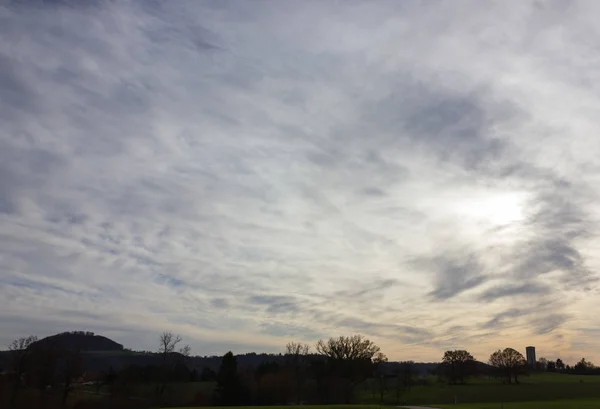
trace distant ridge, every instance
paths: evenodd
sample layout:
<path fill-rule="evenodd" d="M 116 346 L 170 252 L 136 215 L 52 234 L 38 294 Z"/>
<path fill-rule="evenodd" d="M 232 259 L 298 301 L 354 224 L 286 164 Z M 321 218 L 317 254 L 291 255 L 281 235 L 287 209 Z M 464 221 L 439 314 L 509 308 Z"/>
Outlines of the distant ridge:
<path fill-rule="evenodd" d="M 65 332 L 43 338 L 33 344 L 32 347 L 40 347 L 48 345 L 60 349 L 69 350 L 92 351 L 123 351 L 123 345 L 116 342 L 106 337 L 94 334 L 93 332 L 79 331 L 72 331 L 70 332 Z"/>
<path fill-rule="evenodd" d="M 61 333 L 43 338 L 33 344 L 32 347 L 43 347 L 47 346 L 63 350 L 79 350 L 82 354 L 86 369 L 96 371 L 106 371 L 111 367 L 116 370 L 132 365 L 140 366 L 159 365 L 162 358 L 157 352 L 147 351 L 133 351 L 125 348 L 120 344 L 106 337 L 85 331 L 72 331 Z M 282 363 L 286 357 L 280 353 L 236 353 L 237 362 L 240 367 L 255 368 L 262 364 L 269 363 Z M 196 356 L 189 356 L 185 365 L 200 372 L 204 367 L 217 372 L 222 360 L 221 356 Z M 412 367 L 415 372 L 421 376 L 426 376 L 435 372 L 440 362 L 414 362 Z M 400 362 L 389 361 L 382 365 L 383 372 L 390 377 L 400 369 Z M 8 351 L 0 351 L 0 369 L 8 364 Z M 485 363 L 476 362 L 482 371 L 489 367 Z M 310 354 L 308 358 L 315 359 L 323 358 L 318 355 Z"/>

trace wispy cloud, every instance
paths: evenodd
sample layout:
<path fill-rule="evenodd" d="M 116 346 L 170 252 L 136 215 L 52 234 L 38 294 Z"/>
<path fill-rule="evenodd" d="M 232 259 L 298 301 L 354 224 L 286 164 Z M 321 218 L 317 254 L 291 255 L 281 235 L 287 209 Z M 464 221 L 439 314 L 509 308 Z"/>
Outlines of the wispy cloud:
<path fill-rule="evenodd" d="M 237 348 L 278 349 L 292 338 L 311 342 L 322 336 L 359 332 L 378 340 L 391 357 L 437 360 L 440 348 L 462 346 L 480 356 L 507 343 L 519 348 L 534 341 L 545 354 L 594 356 L 589 329 L 600 324 L 591 307 L 598 294 L 598 178 L 600 92 L 597 16 L 600 7 L 591 2 L 370 2 L 261 2 L 67 1 L 1 3 L 0 14 L 0 297 L 11 304 L 10 312 L 0 312 L 1 342 L 29 333 L 44 334 L 70 328 L 103 331 L 128 346 L 155 349 L 152 334 L 170 328 L 186 336 L 199 354 L 222 353 L 224 344 Z"/>

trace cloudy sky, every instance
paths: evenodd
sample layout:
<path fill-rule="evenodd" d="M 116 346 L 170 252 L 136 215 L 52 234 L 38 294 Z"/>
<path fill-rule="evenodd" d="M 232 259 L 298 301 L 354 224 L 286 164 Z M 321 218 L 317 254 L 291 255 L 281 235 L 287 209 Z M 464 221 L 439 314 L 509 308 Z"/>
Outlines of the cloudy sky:
<path fill-rule="evenodd" d="M 0 1 L 0 300 L 1 345 L 22 334 L 46 335 L 67 330 L 93 330 L 135 349 L 156 349 L 159 331 L 179 332 L 197 355 L 281 350 L 288 340 L 312 342 L 323 337 L 361 333 L 377 342 L 391 359 L 438 360 L 447 348 L 466 348 L 483 361 L 497 348 L 536 345 L 539 356 L 575 361 L 583 356 L 598 363 L 600 279 L 600 84 L 600 3 L 559 1 L 176 1 Z"/>

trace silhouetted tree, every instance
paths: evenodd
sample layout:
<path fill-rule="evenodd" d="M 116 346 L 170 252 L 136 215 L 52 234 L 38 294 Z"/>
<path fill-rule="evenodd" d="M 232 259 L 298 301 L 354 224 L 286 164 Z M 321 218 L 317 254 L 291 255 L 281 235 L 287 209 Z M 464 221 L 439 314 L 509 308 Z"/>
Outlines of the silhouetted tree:
<path fill-rule="evenodd" d="M 73 382 L 83 374 L 83 360 L 80 351 L 76 350 L 66 350 L 61 352 L 61 363 L 59 371 L 59 377 L 62 387 L 62 400 L 63 406 L 66 406 L 68 396 L 73 389 Z"/>
<path fill-rule="evenodd" d="M 172 332 L 166 331 L 159 335 L 159 347 L 158 352 L 161 357 L 161 378 L 159 383 L 156 387 L 156 394 L 158 399 L 161 399 L 166 388 L 166 385 L 169 379 L 169 375 L 173 370 L 171 363 L 173 363 L 171 359 L 175 351 L 177 346 L 182 340 L 181 336 L 173 334 Z"/>
<path fill-rule="evenodd" d="M 574 372 L 579 373 L 586 373 L 591 371 L 594 367 L 594 365 L 590 362 L 585 360 L 587 359 L 583 358 L 573 367 Z"/>
<path fill-rule="evenodd" d="M 158 352 L 161 354 L 163 362 L 167 361 L 169 355 L 175 351 L 177 344 L 181 342 L 182 338 L 178 335 L 175 335 L 171 332 L 162 332 L 159 337 L 159 348 Z"/>
<path fill-rule="evenodd" d="M 473 356 L 466 350 L 445 351 L 442 361 L 442 368 L 445 376 L 451 384 L 459 383 L 464 384 L 468 376 L 474 373 L 475 367 L 475 362 Z"/>
<path fill-rule="evenodd" d="M 180 348 L 179 353 L 183 356 L 187 358 L 190 356 L 191 352 L 191 348 L 190 346 L 186 344 L 184 347 Z"/>
<path fill-rule="evenodd" d="M 40 406 L 44 406 L 43 404 L 47 397 L 46 392 L 56 386 L 59 366 L 60 351 L 53 340 L 46 341 L 42 340 L 33 347 L 31 357 L 32 364 L 27 377 L 30 385 L 38 390 L 38 394 L 40 401 Z"/>
<path fill-rule="evenodd" d="M 542 357 L 540 357 L 537 361 L 535 367 L 536 370 L 539 371 L 547 371 L 548 365 L 548 361 L 546 358 Z"/>
<path fill-rule="evenodd" d="M 412 386 L 414 382 L 414 378 L 416 377 L 416 370 L 413 361 L 404 361 L 400 363 L 398 373 L 401 381 L 401 385 L 410 392 Z"/>
<path fill-rule="evenodd" d="M 356 385 L 368 378 L 372 374 L 373 362 L 374 357 L 380 352 L 380 348 L 371 341 L 360 335 L 348 336 L 350 337 L 341 336 L 337 338 L 331 338 L 326 341 L 320 339 L 316 345 L 316 352 L 326 357 L 329 371 L 339 379 L 345 381 L 345 397 L 346 403 L 350 403 Z"/>
<path fill-rule="evenodd" d="M 526 372 L 527 362 L 521 353 L 511 348 L 505 348 L 507 349 L 495 351 L 490 357 L 490 364 L 503 373 L 506 377 L 508 383 L 512 383 L 513 376 L 515 383 L 519 383 L 518 379 L 518 375 Z"/>
<path fill-rule="evenodd" d="M 386 379 L 386 374 L 384 370 L 383 364 L 389 361 L 386 355 L 381 352 L 377 352 L 373 358 L 374 372 L 374 376 L 376 377 L 377 381 L 380 398 L 380 405 L 383 405 L 384 395 L 386 391 L 387 384 Z"/>
<path fill-rule="evenodd" d="M 223 356 L 217 378 L 217 386 L 216 390 L 217 396 L 217 402 L 219 405 L 226 406 L 238 405 L 241 400 L 242 389 L 240 380 L 238 376 L 237 360 L 231 351 Z"/>
<path fill-rule="evenodd" d="M 31 358 L 31 345 L 37 341 L 37 336 L 30 336 L 26 337 L 22 337 L 12 341 L 8 348 L 9 350 L 10 368 L 14 373 L 14 381 L 10 398 L 10 406 L 14 407 L 19 391 L 22 386 L 24 376 L 31 363 L 30 356 Z"/>
<path fill-rule="evenodd" d="M 308 356 L 310 349 L 310 345 L 298 342 L 291 342 L 286 345 L 285 354 L 287 364 L 293 368 L 296 393 L 296 401 L 299 405 L 303 396 L 304 384 L 306 373 L 306 368 L 308 364 L 307 356 Z"/>
<path fill-rule="evenodd" d="M 565 369 L 565 365 L 563 361 L 559 358 L 556 361 L 556 369 L 560 371 L 564 370 Z"/>
<path fill-rule="evenodd" d="M 546 368 L 546 371 L 551 372 L 556 372 L 556 363 L 553 361 L 548 361 Z"/>

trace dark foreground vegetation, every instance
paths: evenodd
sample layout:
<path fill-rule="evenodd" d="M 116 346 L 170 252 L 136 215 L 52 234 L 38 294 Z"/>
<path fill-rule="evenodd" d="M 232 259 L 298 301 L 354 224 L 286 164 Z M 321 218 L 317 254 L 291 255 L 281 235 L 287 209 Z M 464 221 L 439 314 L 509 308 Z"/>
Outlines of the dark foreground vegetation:
<path fill-rule="evenodd" d="M 151 352 L 134 352 L 111 340 L 88 332 L 71 332 L 38 340 L 34 337 L 16 339 L 7 351 L 0 353 L 0 408 L 120 408 L 226 406 L 238 406 L 360 404 L 392 405 L 415 404 L 447 404 L 477 402 L 545 401 L 574 398 L 598 400 L 600 408 L 600 377 L 598 368 L 583 359 L 571 368 L 560 360 L 552 361 L 541 358 L 533 369 L 528 367 L 523 355 L 514 349 L 508 348 L 492 353 L 487 363 L 478 362 L 467 350 L 445 351 L 441 363 L 389 362 L 378 346 L 360 335 L 318 341 L 312 352 L 309 345 L 301 343 L 287 343 L 284 355 L 250 354 L 236 356 L 230 352 L 221 357 L 192 357 L 189 346 L 182 344 L 182 338 L 169 332 L 160 334 L 157 351 Z"/>

